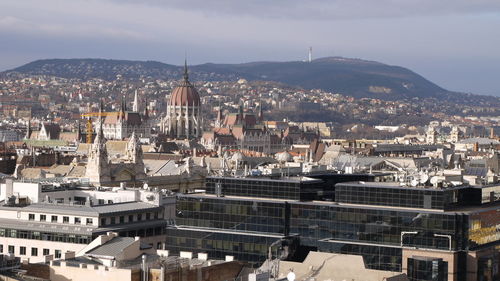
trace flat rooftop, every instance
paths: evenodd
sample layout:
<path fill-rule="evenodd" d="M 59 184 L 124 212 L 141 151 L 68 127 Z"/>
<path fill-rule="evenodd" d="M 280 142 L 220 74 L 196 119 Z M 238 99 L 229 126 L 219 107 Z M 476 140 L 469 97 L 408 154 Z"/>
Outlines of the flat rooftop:
<path fill-rule="evenodd" d="M 444 187 L 436 187 L 427 185 L 425 186 L 405 186 L 407 185 L 402 186 L 399 182 L 371 182 L 357 181 L 352 182 L 341 182 L 336 185 L 358 186 L 377 187 L 389 188 L 400 189 L 423 190 L 432 190 L 436 191 L 453 190 L 468 188 L 470 188 L 473 186 L 467 185 L 452 186 Z"/>

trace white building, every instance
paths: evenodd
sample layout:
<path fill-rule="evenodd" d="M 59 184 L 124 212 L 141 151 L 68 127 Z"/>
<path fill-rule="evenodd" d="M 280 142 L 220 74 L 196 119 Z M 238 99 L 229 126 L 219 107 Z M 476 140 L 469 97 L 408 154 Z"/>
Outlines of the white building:
<path fill-rule="evenodd" d="M 168 220 L 174 216 L 175 202 L 174 197 L 166 197 L 163 193 L 136 189 L 126 189 L 102 191 L 80 188 L 72 184 L 29 183 L 6 180 L 0 187 L 0 253 L 10 253 L 33 262 L 43 262 L 51 257 L 57 259 L 63 257 L 64 253 L 70 251 L 78 253 L 97 237 L 111 231 L 116 232 L 123 237 L 141 237 L 155 249 L 163 249 L 165 239 L 164 230 Z"/>
<path fill-rule="evenodd" d="M 105 117 L 102 123 L 103 132 L 106 139 L 115 140 L 122 140 L 130 137 L 134 132 L 138 137 L 145 138 L 149 138 L 151 135 L 151 127 L 147 105 L 142 115 L 139 110 L 140 107 L 138 97 L 136 91 L 134 99 L 133 111 L 127 111 L 125 102 L 123 101 L 119 112 L 110 112 L 104 113 Z M 97 131 L 100 125 L 100 120 L 95 123 L 95 130 Z"/>

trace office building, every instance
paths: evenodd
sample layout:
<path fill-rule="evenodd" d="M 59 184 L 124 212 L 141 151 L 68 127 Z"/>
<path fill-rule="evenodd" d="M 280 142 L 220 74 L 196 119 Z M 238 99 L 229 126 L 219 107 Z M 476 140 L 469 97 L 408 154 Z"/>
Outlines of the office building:
<path fill-rule="evenodd" d="M 405 274 L 412 280 L 498 280 L 500 233 L 500 205 L 498 198 L 500 186 L 475 187 L 466 185 L 454 186 L 445 182 L 434 186 L 423 183 L 416 186 L 404 186 L 396 182 L 386 182 L 386 175 L 368 177 L 368 181 L 355 181 L 355 174 L 349 178 L 341 174 L 329 174 L 317 179 L 303 177 L 294 179 L 244 178 L 207 178 L 205 193 L 178 195 L 175 226 L 167 227 L 167 248 L 173 251 L 202 251 L 214 256 L 234 255 L 236 259 L 252 262 L 257 265 L 269 257 L 287 260 L 301 260 L 309 250 L 362 256 L 366 268 Z M 430 274 L 421 272 L 423 268 L 431 269 Z"/>

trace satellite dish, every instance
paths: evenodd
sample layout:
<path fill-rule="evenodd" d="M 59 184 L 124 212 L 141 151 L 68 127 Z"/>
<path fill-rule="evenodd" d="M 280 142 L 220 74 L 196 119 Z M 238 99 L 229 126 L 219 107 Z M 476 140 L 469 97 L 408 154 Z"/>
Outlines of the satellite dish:
<path fill-rule="evenodd" d="M 412 185 L 410 186 L 416 187 L 417 186 L 419 182 L 415 179 L 412 179 L 410 183 Z"/>
<path fill-rule="evenodd" d="M 425 184 L 429 179 L 429 175 L 427 174 L 422 174 L 419 180 L 420 185 L 421 184 Z"/>
<path fill-rule="evenodd" d="M 295 273 L 292 271 L 290 271 L 287 275 L 287 280 L 290 281 L 294 281 L 296 277 Z"/>
<path fill-rule="evenodd" d="M 402 182 L 405 180 L 405 176 L 401 174 L 401 175 L 398 176 L 399 181 Z"/>
<path fill-rule="evenodd" d="M 439 181 L 438 177 L 434 176 L 430 178 L 430 183 L 433 185 L 437 185 L 437 184 Z"/>

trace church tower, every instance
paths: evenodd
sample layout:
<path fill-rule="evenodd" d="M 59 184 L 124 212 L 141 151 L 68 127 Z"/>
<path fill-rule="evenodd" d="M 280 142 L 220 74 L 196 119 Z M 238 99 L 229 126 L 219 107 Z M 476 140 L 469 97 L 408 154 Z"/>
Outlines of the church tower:
<path fill-rule="evenodd" d="M 451 131 L 450 134 L 450 140 L 452 143 L 456 143 L 461 140 L 462 136 L 462 134 L 458 127 L 456 126 L 454 126 Z"/>
<path fill-rule="evenodd" d="M 429 144 L 436 144 L 437 140 L 437 132 L 434 127 L 429 127 L 426 133 L 426 143 Z"/>
<path fill-rule="evenodd" d="M 197 91 L 189 81 L 187 62 L 185 61 L 183 80 L 178 87 L 173 90 L 168 103 L 166 116 L 162 123 L 163 132 L 173 138 L 183 139 L 200 138 L 202 127 L 200 109 L 201 104 L 199 95 Z"/>
<path fill-rule="evenodd" d="M 98 124 L 99 124 L 99 128 L 93 144 L 90 145 L 88 156 L 88 161 L 86 169 L 86 177 L 88 177 L 91 183 L 94 183 L 99 185 L 102 183 L 111 181 L 110 173 L 110 169 L 108 155 L 106 147 L 106 140 L 104 137 L 102 126 L 103 121 L 101 119 Z M 102 113 L 102 107 L 101 105 L 99 112 Z"/>

